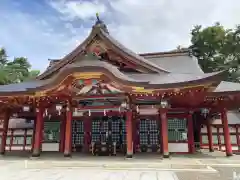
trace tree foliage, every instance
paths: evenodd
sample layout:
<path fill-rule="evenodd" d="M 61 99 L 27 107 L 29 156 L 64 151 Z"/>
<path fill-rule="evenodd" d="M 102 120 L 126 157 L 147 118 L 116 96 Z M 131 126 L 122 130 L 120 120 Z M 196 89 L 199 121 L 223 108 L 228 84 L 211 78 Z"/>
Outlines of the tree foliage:
<path fill-rule="evenodd" d="M 14 58 L 13 60 L 9 60 L 5 49 L 1 48 L 0 49 L 0 85 L 3 85 L 13 83 L 17 83 L 32 79 L 36 77 L 40 72 L 41 71 L 35 70 L 31 70 L 31 66 L 27 59 L 28 58 L 20 57 Z"/>
<path fill-rule="evenodd" d="M 238 26 L 234 29 L 227 29 L 223 27 L 219 22 L 214 25 L 209 27 L 203 28 L 199 25 L 194 27 L 191 32 L 192 36 L 191 40 L 192 44 L 190 48 L 192 49 L 193 55 L 197 57 L 200 65 L 205 73 L 213 72 L 223 70 L 228 70 L 228 75 L 226 80 L 239 82 L 240 80 L 239 74 L 240 66 L 239 67 L 240 59 L 240 26 Z"/>

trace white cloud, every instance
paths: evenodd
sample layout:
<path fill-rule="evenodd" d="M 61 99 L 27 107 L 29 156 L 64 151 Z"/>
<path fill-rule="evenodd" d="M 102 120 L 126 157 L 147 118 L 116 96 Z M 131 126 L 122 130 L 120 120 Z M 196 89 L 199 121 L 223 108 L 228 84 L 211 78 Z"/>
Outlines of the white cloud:
<path fill-rule="evenodd" d="M 50 5 L 54 8 L 60 12 L 64 15 L 66 19 L 70 19 L 71 20 L 80 18 L 84 20 L 94 17 L 97 12 L 102 13 L 103 13 L 106 11 L 106 7 L 105 5 L 100 3 L 101 2 L 96 0 L 89 2 L 91 1 L 71 1 L 63 0 L 59 1 L 54 0 L 50 1 Z"/>
<path fill-rule="evenodd" d="M 57 28 L 54 23 L 48 19 L 37 19 L 24 13 L 16 12 L 11 14 L 11 16 L 6 15 L 1 17 L 2 21 L 0 23 L 0 47 L 5 47 L 10 58 L 22 56 L 28 57 L 33 69 L 38 69 L 44 71 L 49 64 L 48 59 L 51 58 L 60 58 L 71 51 L 76 45 L 76 40 L 84 40 L 89 31 L 81 27 L 74 29 L 71 25 L 67 24 L 64 30 L 62 26 Z M 61 29 L 60 32 L 56 30 Z"/>
<path fill-rule="evenodd" d="M 203 25 L 211 25 L 218 21 L 227 26 L 228 27 L 232 27 L 240 21 L 240 0 L 210 0 L 212 1 L 204 0 L 201 1 L 197 0 L 185 0 L 181 1 L 173 0 L 154 0 L 150 1 L 142 0 L 109 0 L 108 3 L 112 7 L 106 6 L 107 3 L 103 1 L 96 1 L 92 2 L 86 1 L 78 2 L 74 1 L 66 1 L 59 3 L 55 2 L 55 6 L 57 10 L 67 17 L 78 18 L 82 19 L 94 16 L 94 13 L 101 11 L 110 18 L 114 20 L 108 26 L 110 31 L 117 39 L 128 47 L 137 52 L 162 51 L 175 48 L 179 45 L 187 46 L 190 42 L 190 31 L 194 25 L 200 24 Z"/>
<path fill-rule="evenodd" d="M 27 56 L 33 65 L 33 68 L 44 70 L 48 63 L 47 58 L 60 58 L 71 51 L 74 47 L 85 39 L 92 28 L 90 28 L 96 13 L 98 11 L 103 20 L 107 21 L 109 30 L 112 35 L 126 46 L 137 52 L 152 52 L 168 50 L 175 48 L 179 45 L 188 45 L 190 42 L 190 31 L 194 25 L 201 24 L 206 26 L 212 24 L 217 21 L 228 27 L 232 27 L 240 22 L 240 0 L 209 0 L 184 0 L 180 1 L 174 0 L 154 0 L 150 1 L 144 0 L 109 0 L 102 1 L 98 0 L 88 1 L 52 0 L 48 3 L 61 14 L 58 16 L 40 16 L 37 18 L 15 11 L 7 13 L 0 12 L 1 17 L 0 26 L 0 47 L 4 45 L 11 56 Z"/>

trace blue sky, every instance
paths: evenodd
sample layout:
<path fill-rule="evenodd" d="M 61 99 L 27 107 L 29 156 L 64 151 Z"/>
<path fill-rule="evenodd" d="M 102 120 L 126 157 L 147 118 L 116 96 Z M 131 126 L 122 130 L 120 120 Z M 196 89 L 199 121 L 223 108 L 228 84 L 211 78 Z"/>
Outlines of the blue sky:
<path fill-rule="evenodd" d="M 207 0 L 185 0 L 180 2 L 175 0 L 154 0 L 150 1 L 142 0 L 84 0 L 0 0 L 0 47 L 6 48 L 9 56 L 14 57 L 23 56 L 28 58 L 34 69 L 39 69 L 42 71 L 47 67 L 49 58 L 60 58 L 75 48 L 88 34 L 95 19 L 95 13 L 99 12 L 101 17 L 107 24 L 111 34 L 122 43 L 131 49 L 137 52 L 163 51 L 175 48 L 179 45 L 185 46 L 189 44 L 190 37 L 189 33 L 191 28 L 197 24 L 210 25 L 217 21 L 219 21 L 229 28 L 240 23 L 240 4 L 239 0 L 211 0 L 210 2 Z"/>

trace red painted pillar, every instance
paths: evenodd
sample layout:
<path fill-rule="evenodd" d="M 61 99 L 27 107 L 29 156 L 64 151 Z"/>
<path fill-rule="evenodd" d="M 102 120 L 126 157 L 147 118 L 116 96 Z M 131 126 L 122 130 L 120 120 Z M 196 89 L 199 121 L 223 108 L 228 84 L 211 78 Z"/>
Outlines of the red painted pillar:
<path fill-rule="evenodd" d="M 43 128 L 44 118 L 43 120 L 44 109 L 41 107 L 40 107 L 36 109 L 36 127 L 34 137 L 34 145 L 32 155 L 34 157 L 39 157 L 40 155 L 40 151 L 42 142 Z"/>
<path fill-rule="evenodd" d="M 187 122 L 188 126 L 188 147 L 189 153 L 194 153 L 195 151 L 194 136 L 193 122 L 193 118 L 192 117 L 193 113 L 191 110 L 188 114 Z"/>
<path fill-rule="evenodd" d="M 212 130 L 211 121 L 210 123 L 211 119 L 207 119 L 207 131 L 208 139 L 209 151 L 212 152 L 214 151 L 213 144 L 213 139 Z"/>
<path fill-rule="evenodd" d="M 240 126 L 236 125 L 236 136 L 238 148 L 238 153 L 240 150 L 240 142 L 239 131 L 239 127 Z"/>
<path fill-rule="evenodd" d="M 127 138 L 126 136 L 127 144 L 127 153 L 126 157 L 128 158 L 132 158 L 133 154 L 133 145 L 132 130 L 132 120 L 133 114 L 131 110 L 128 110 L 126 113 L 126 134 Z"/>
<path fill-rule="evenodd" d="M 232 147 L 230 137 L 229 129 L 228 124 L 227 113 L 226 109 L 223 109 L 221 113 L 221 117 L 223 126 L 224 135 L 224 139 L 226 152 L 226 156 L 232 156 Z"/>
<path fill-rule="evenodd" d="M 70 105 L 68 105 L 66 113 L 66 123 L 65 138 L 64 156 L 65 157 L 71 157 L 72 147 L 72 111 Z"/>
<path fill-rule="evenodd" d="M 167 113 L 167 109 L 162 108 L 162 109 L 159 110 L 160 114 L 161 121 L 161 125 L 162 141 L 162 146 L 163 156 L 164 158 L 168 158 L 169 156 L 168 141 L 168 124 Z"/>
<path fill-rule="evenodd" d="M 0 154 L 3 154 L 1 155 L 5 154 L 6 143 L 8 131 L 8 127 L 9 123 L 10 114 L 8 110 L 7 109 L 4 113 L 4 115 L 3 119 L 4 117 L 3 121 L 4 119 L 3 125 L 2 138 L 1 143 Z"/>
<path fill-rule="evenodd" d="M 63 116 L 61 116 L 60 129 L 60 144 L 59 151 L 63 153 L 64 151 L 65 137 L 66 120 L 65 116 L 66 118 L 66 116 L 65 112 Z"/>
<path fill-rule="evenodd" d="M 136 123 L 137 112 L 134 111 L 133 113 L 132 122 L 132 131 L 133 145 L 133 153 L 136 153 L 137 145 L 137 140 L 136 142 L 137 134 L 137 121 Z"/>
<path fill-rule="evenodd" d="M 32 142 L 31 149 L 31 153 L 33 153 L 34 146 L 35 142 L 35 138 L 36 126 L 36 119 L 34 119 L 33 131 L 32 138 L 31 144 Z"/>
<path fill-rule="evenodd" d="M 89 152 L 89 146 L 91 142 L 91 125 L 92 121 L 91 123 L 91 118 L 90 116 L 85 114 L 84 117 L 83 124 L 84 122 L 84 152 Z"/>

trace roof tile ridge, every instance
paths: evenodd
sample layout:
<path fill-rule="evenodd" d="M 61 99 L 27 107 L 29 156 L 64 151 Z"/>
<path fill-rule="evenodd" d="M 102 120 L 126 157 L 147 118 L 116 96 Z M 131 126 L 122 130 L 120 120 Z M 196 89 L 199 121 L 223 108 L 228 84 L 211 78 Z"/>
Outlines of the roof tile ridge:
<path fill-rule="evenodd" d="M 169 71 L 165 69 L 160 67 L 156 64 L 152 62 L 147 59 L 146 59 L 138 54 L 134 52 L 128 48 L 124 45 L 114 38 L 109 34 L 103 31 L 101 31 L 101 34 L 110 41 L 114 44 L 111 39 L 113 39 L 117 43 L 128 50 L 128 51 L 132 53 L 137 57 L 134 57 L 140 60 L 143 60 L 144 59 L 143 63 L 147 64 L 162 71 L 169 72 Z M 131 56 L 131 54 L 128 55 Z M 117 46 L 116 43 L 115 45 Z"/>

